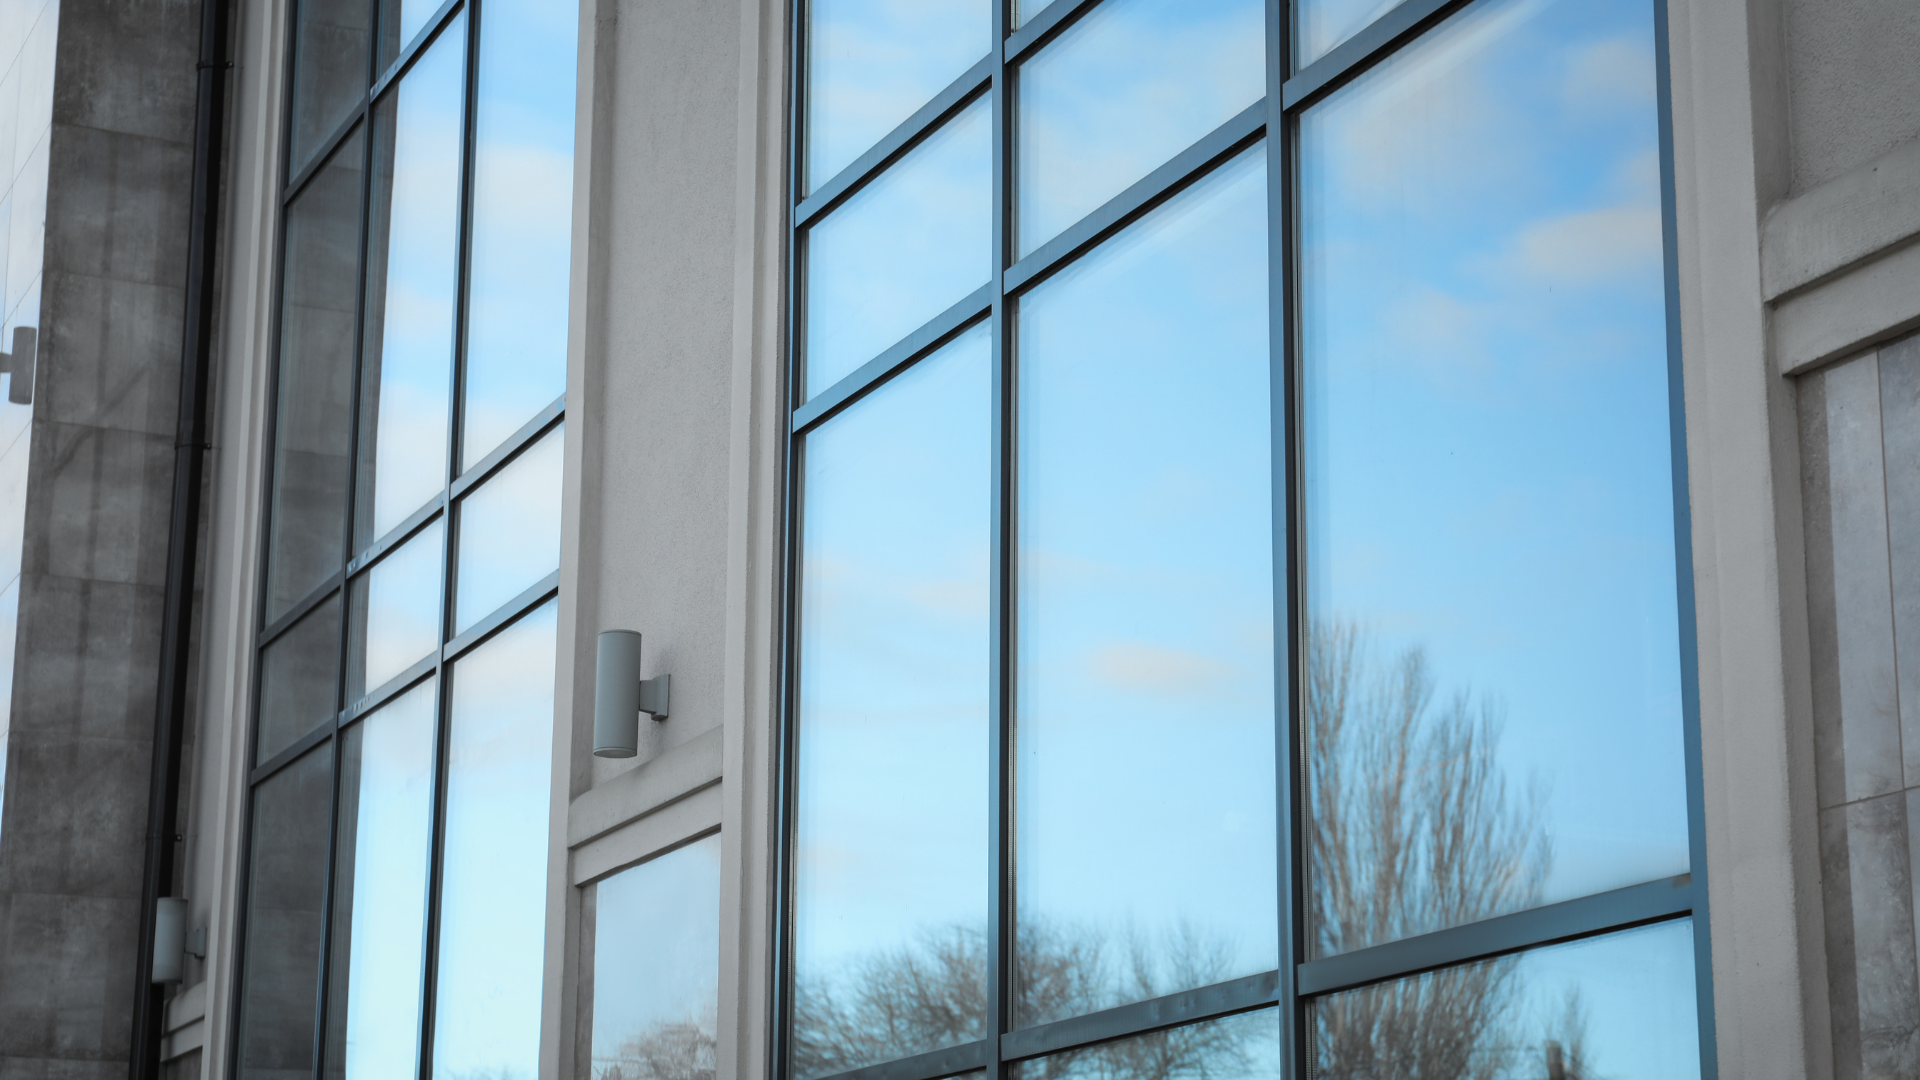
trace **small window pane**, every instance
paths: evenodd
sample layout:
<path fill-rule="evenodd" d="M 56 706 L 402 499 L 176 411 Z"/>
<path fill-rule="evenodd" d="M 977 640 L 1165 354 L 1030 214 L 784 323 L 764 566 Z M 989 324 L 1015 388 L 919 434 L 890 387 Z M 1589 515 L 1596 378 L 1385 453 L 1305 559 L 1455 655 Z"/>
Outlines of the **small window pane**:
<path fill-rule="evenodd" d="M 377 0 L 379 9 L 379 42 L 378 65 L 384 71 L 400 54 L 427 26 L 429 18 L 440 8 L 439 0 Z"/>
<path fill-rule="evenodd" d="M 458 581 L 458 629 L 462 631 L 559 568 L 564 427 L 556 427 L 462 500 L 460 510 Z"/>
<path fill-rule="evenodd" d="M 1604 1077 L 1656 1077 L 1679 1080 L 1701 1076 L 1692 923 L 1684 919 L 1325 996 L 1311 1005 L 1312 1054 L 1322 1078 L 1423 1077 L 1540 1077 L 1564 1080 Z"/>
<path fill-rule="evenodd" d="M 369 220 L 367 305 L 361 379 L 356 551 L 384 535 L 444 488 L 447 471 L 448 404 L 451 390 L 465 19 L 458 18 L 376 110 L 373 191 Z"/>
<path fill-rule="evenodd" d="M 802 590 L 793 1070 L 801 1080 L 981 1038 L 985 1013 L 985 968 L 991 480 L 990 337 L 981 325 L 806 437 Z M 937 1006 L 912 994 L 907 974 L 936 971 L 944 986 Z"/>
<path fill-rule="evenodd" d="M 980 286 L 991 277 L 991 116 L 988 98 L 977 101 L 808 232 L 806 240 L 807 280 L 806 385 L 809 398 L 820 393 Z"/>
<path fill-rule="evenodd" d="M 595 886 L 592 991 L 592 1077 L 596 1080 L 712 1080 L 716 1074 L 721 837 L 714 835 L 601 881 Z"/>
<path fill-rule="evenodd" d="M 435 748 L 435 688 L 431 681 L 406 693 L 342 732 L 338 836 L 335 865 L 326 1072 L 334 1077 L 413 1076 L 417 1067 L 424 970 Z"/>
<path fill-rule="evenodd" d="M 1087 1048 L 1014 1063 L 1008 1069 L 1008 1080 L 1278 1080 L 1280 1073 L 1278 1010 L 1262 1010 L 1104 1043 Z M 1373 1080 L 1365 1074 L 1357 1074 L 1351 1080 Z M 1397 1074 L 1424 1078 L 1429 1074 Z"/>
<path fill-rule="evenodd" d="M 553 788 L 552 737 L 557 607 L 550 601 L 456 663 L 453 672 L 432 1074 L 530 1080 L 538 1076 L 547 892 L 549 811 Z"/>
<path fill-rule="evenodd" d="M 476 463 L 564 392 L 566 383 L 571 242 L 577 46 L 580 8 L 569 0 L 489 0 L 480 27 L 464 404 L 461 467 Z"/>
<path fill-rule="evenodd" d="M 1055 0 L 1015 0 L 1014 7 L 1014 18 L 1016 26 L 1025 26 L 1055 2 Z"/>
<path fill-rule="evenodd" d="M 321 603 L 262 651 L 256 764 L 264 762 L 321 724 L 331 722 L 338 710 L 338 673 L 341 606 L 337 592 Z"/>
<path fill-rule="evenodd" d="M 322 744 L 259 785 L 254 794 L 247 895 L 245 961 L 240 992 L 238 1075 L 246 1080 L 298 1080 L 312 1076 L 329 837 L 332 747 Z"/>
<path fill-rule="evenodd" d="M 1023 299 L 1019 311 L 1018 884 L 1019 1025 L 1030 1025 L 1274 969 L 1278 962 L 1273 559 L 1265 150 L 1258 144 Z"/>
<path fill-rule="evenodd" d="M 340 568 L 344 560 L 355 327 L 364 139 L 356 132 L 288 208 L 285 229 L 285 266 L 268 569 L 267 622 L 274 620 Z"/>
<path fill-rule="evenodd" d="M 991 37 L 989 0 L 917 0 L 911 4 L 884 0 L 814 0 L 809 5 L 808 159 L 807 186 L 811 191 L 832 178 L 988 53 Z"/>
<path fill-rule="evenodd" d="M 295 6 L 296 35 L 293 77 L 293 112 L 290 139 L 290 174 L 299 172 L 329 135 L 344 121 L 365 92 L 370 82 L 372 5 L 369 0 L 299 0 Z"/>
<path fill-rule="evenodd" d="M 349 704 L 386 683 L 432 653 L 440 642 L 442 568 L 444 564 L 444 525 L 436 520 L 355 580 L 351 589 L 351 614 L 347 700 Z"/>
<path fill-rule="evenodd" d="M 1648 0 L 1503 1 L 1474 5 L 1307 112 L 1300 126 L 1303 369 L 1307 599 L 1307 749 L 1313 954 L 1324 955 L 1689 871 L 1652 3 Z"/>
<path fill-rule="evenodd" d="M 1405 1 L 1403 0 L 1296 0 L 1296 50 L 1298 67 L 1304 67 L 1318 59 Z"/>
<path fill-rule="evenodd" d="M 1105 0 L 1019 69 L 1018 222 L 1019 253 L 1025 256 L 1263 96 L 1265 92 L 1264 12 L 1260 0 Z"/>

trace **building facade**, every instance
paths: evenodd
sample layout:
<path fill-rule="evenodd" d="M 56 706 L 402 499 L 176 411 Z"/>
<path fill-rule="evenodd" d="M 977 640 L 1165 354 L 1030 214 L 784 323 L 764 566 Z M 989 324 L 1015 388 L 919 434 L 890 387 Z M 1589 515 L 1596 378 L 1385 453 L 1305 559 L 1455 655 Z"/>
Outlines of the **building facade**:
<path fill-rule="evenodd" d="M 0 810 L 0 1075 L 491 1080 L 1173 1080 L 1177 1077 L 1907 1077 L 1920 1075 L 1920 748 L 1920 461 L 1920 13 L 1898 0 L 702 0 L 254 0 L 202 8 L 55 0 L 7 8 L 0 116 L 15 116 L 7 177 L 5 514 L 18 565 L 0 605 L 15 624 Z"/>

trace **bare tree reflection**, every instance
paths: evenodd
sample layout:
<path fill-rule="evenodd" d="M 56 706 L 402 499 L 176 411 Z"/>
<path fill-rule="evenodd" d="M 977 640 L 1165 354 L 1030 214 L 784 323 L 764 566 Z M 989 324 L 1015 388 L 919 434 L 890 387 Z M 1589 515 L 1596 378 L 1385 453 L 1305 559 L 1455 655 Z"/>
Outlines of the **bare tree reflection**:
<path fill-rule="evenodd" d="M 655 1023 L 623 1040 L 611 1055 L 594 1057 L 593 1080 L 714 1080 L 717 1068 L 717 1010 L 710 1006 L 701 1017 Z"/>

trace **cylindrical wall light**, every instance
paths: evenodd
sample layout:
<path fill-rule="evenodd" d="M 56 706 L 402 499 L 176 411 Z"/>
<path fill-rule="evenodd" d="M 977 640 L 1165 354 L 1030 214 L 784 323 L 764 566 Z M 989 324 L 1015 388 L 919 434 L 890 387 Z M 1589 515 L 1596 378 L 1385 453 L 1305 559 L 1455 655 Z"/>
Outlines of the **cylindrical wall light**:
<path fill-rule="evenodd" d="M 598 634 L 593 755 L 612 758 L 629 758 L 637 753 L 639 712 L 648 712 L 657 722 L 668 717 L 670 677 L 664 674 L 643 682 L 639 677 L 642 637 L 637 631 L 611 630 Z"/>
<path fill-rule="evenodd" d="M 159 898 L 156 903 L 151 979 L 153 983 L 181 982 L 184 977 L 184 960 L 186 952 L 189 905 L 185 898 Z"/>

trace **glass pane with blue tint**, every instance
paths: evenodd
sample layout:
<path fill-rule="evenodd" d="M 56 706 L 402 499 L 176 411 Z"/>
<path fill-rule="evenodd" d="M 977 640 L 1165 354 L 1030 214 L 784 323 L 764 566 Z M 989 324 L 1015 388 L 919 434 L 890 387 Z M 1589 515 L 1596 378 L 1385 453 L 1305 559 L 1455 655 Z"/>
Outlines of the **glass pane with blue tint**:
<path fill-rule="evenodd" d="M 983 97 L 811 229 L 806 235 L 806 390 L 811 398 L 990 280 L 992 264 L 991 116 L 989 99 Z"/>
<path fill-rule="evenodd" d="M 1304 114 L 1300 129 L 1304 445 L 1307 594 L 1306 737 L 1313 953 L 1321 956 L 1689 870 L 1653 29 L 1651 0 L 1505 1 L 1474 6 Z"/>
<path fill-rule="evenodd" d="M 295 18 L 291 130 L 289 134 L 290 174 L 298 173 L 363 98 L 371 80 L 372 0 L 297 0 Z"/>
<path fill-rule="evenodd" d="M 559 568 L 561 517 L 560 508 L 565 426 L 557 426 L 462 499 L 460 507 L 456 632 L 463 631 Z"/>
<path fill-rule="evenodd" d="M 453 344 L 465 40 L 464 17 L 457 19 L 376 110 L 368 242 L 367 287 L 361 381 L 355 549 L 361 549 L 406 519 L 445 487 Z"/>
<path fill-rule="evenodd" d="M 338 710 L 339 641 L 341 610 L 339 595 L 335 592 L 264 648 L 261 658 L 255 764 L 263 763 L 321 724 L 331 722 Z"/>
<path fill-rule="evenodd" d="M 1304 67 L 1323 56 L 1405 1 L 1403 0 L 1295 0 L 1295 50 L 1297 67 Z"/>
<path fill-rule="evenodd" d="M 1278 965 L 1275 809 L 1275 650 L 1265 150 L 1257 144 L 1022 299 L 1019 308 L 1019 467 L 1017 740 L 1018 1024 L 1030 1025 L 1273 969 Z"/>
<path fill-rule="evenodd" d="M 968 332 L 805 437 L 796 853 L 793 1070 L 804 1079 L 981 1038 L 985 1006 L 991 475 L 990 337 L 984 324 Z M 943 986 L 938 1003 L 914 994 L 914 972 L 930 972 Z"/>
<path fill-rule="evenodd" d="M 1692 924 L 1684 919 L 1328 995 L 1311 1003 L 1309 1059 L 1326 1080 L 1370 1080 L 1377 1077 L 1544 1077 L 1561 1080 L 1607 1077 L 1697 1078 L 1701 1075 Z"/>
<path fill-rule="evenodd" d="M 1278 1080 L 1281 1074 L 1278 1010 L 1271 1008 L 1104 1043 L 1090 1047 L 1015 1063 L 1008 1068 L 1008 1080 L 1170 1080 L 1177 1077 L 1198 1080 Z M 1081 972 L 1061 972 L 1067 978 Z"/>
<path fill-rule="evenodd" d="M 1021 255 L 1028 254 L 1265 95 L 1264 10 L 1260 0 L 1110 0 L 1095 7 L 1018 69 L 1018 247 Z"/>
<path fill-rule="evenodd" d="M 471 239 L 461 460 L 462 468 L 475 464 L 565 391 L 573 197 L 574 116 L 579 7 L 569 0 L 494 0 L 486 6 L 479 32 Z"/>
<path fill-rule="evenodd" d="M 332 746 L 322 743 L 255 788 L 250 824 L 244 955 L 238 1021 L 238 1075 L 246 1080 L 300 1080 L 312 1076 L 326 889 L 332 789 Z"/>
<path fill-rule="evenodd" d="M 1051 7 L 1056 0 L 1015 0 L 1013 17 L 1015 27 L 1024 26 L 1029 23 L 1047 8 Z"/>
<path fill-rule="evenodd" d="M 358 132 L 339 149 L 288 208 L 285 221 L 283 287 L 265 619 L 272 622 L 343 566 L 346 531 L 360 236 L 361 194 L 365 145 Z"/>
<path fill-rule="evenodd" d="M 807 187 L 810 191 L 828 181 L 989 53 L 991 37 L 991 0 L 918 0 L 912 4 L 888 0 L 813 0 L 808 4 Z"/>
<path fill-rule="evenodd" d="M 325 1054 L 325 1075 L 360 1080 L 380 1076 L 411 1078 L 417 1073 L 425 959 L 436 733 L 435 687 L 430 681 L 412 690 L 343 731 L 329 967 L 328 1045 Z"/>
<path fill-rule="evenodd" d="M 552 785 L 552 735 L 556 642 L 556 605 L 549 601 L 453 665 L 432 1069 L 436 1076 L 531 1080 L 538 1075 L 547 890 L 549 813 Z"/>
<path fill-rule="evenodd" d="M 444 520 L 436 520 L 353 581 L 350 597 L 347 703 L 352 703 L 370 690 L 375 690 L 434 652 L 440 641 L 444 543 Z"/>
<path fill-rule="evenodd" d="M 441 0 L 377 0 L 379 8 L 378 19 L 378 64 L 383 69 L 397 59 L 402 51 L 427 27 L 431 18 L 441 7 Z"/>
<path fill-rule="evenodd" d="M 592 1080 L 623 1080 L 655 1077 L 676 1080 L 711 1080 L 716 1075 L 721 837 L 716 834 L 603 880 L 595 886 L 592 989 Z"/>

